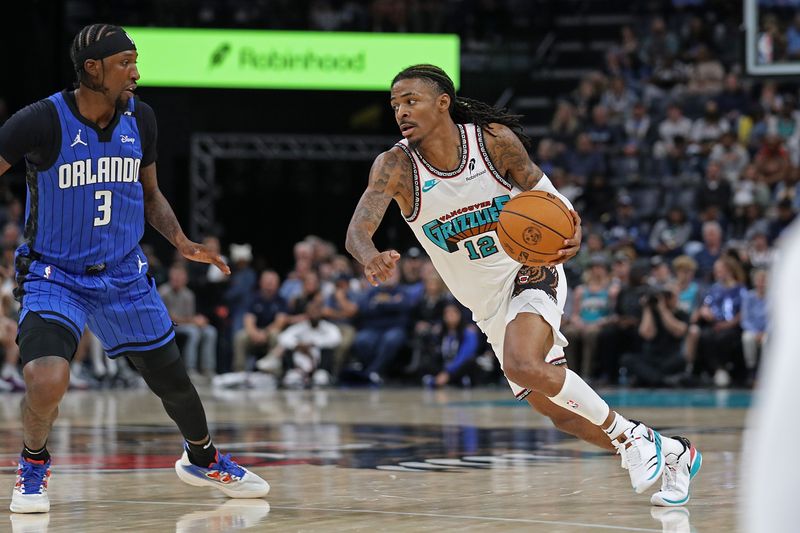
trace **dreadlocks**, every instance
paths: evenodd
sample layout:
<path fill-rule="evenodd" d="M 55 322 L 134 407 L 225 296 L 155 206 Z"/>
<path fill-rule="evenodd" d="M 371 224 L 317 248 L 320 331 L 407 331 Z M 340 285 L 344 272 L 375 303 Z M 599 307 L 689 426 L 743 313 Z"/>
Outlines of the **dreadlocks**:
<path fill-rule="evenodd" d="M 530 138 L 524 134 L 520 121 L 522 115 L 509 114 L 506 108 L 500 109 L 477 100 L 456 96 L 454 84 L 450 77 L 441 68 L 428 64 L 418 64 L 406 68 L 396 75 L 392 81 L 392 85 L 402 79 L 423 79 L 436 86 L 440 93 L 445 93 L 449 95 L 451 101 L 449 111 L 454 123 L 473 123 L 490 131 L 489 124 L 494 122 L 504 125 L 513 131 L 525 147 L 529 148 L 531 144 Z"/>
<path fill-rule="evenodd" d="M 123 31 L 121 27 L 108 24 L 91 24 L 83 28 L 74 38 L 70 50 L 70 55 L 77 78 L 74 84 L 76 89 L 82 83 L 89 88 L 96 91 L 102 91 L 102 84 L 93 83 L 84 69 L 83 61 L 80 60 L 81 53 L 92 44 L 99 41 L 108 36 Z"/>

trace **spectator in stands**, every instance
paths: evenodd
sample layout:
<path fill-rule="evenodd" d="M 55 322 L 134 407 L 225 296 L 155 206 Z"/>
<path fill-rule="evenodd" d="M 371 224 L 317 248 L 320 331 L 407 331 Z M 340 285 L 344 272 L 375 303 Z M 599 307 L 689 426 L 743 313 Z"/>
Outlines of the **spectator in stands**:
<path fill-rule="evenodd" d="M 791 25 L 786 34 L 786 54 L 788 59 L 792 60 L 796 60 L 800 59 L 800 12 L 796 12 Z"/>
<path fill-rule="evenodd" d="M 787 198 L 780 201 L 777 205 L 777 211 L 776 216 L 771 222 L 769 226 L 769 238 L 771 242 L 775 242 L 790 225 L 797 216 L 790 199 Z"/>
<path fill-rule="evenodd" d="M 709 155 L 714 144 L 721 138 L 723 134 L 729 131 L 730 127 L 727 121 L 723 119 L 719 111 L 717 104 L 714 100 L 707 100 L 705 104 L 704 115 L 695 121 L 692 126 L 691 135 L 692 144 L 690 147 L 690 152 L 702 155 L 704 157 Z"/>
<path fill-rule="evenodd" d="M 763 225 L 755 225 L 752 231 L 748 232 L 748 244 L 746 250 L 747 260 L 752 268 L 757 269 L 769 270 L 773 264 L 776 256 L 776 249 L 769 247 L 768 234 L 768 229 Z"/>
<path fill-rule="evenodd" d="M 572 302 L 572 311 L 566 324 L 562 328 L 570 343 L 565 350 L 570 367 L 587 380 L 593 376 L 594 355 L 597 347 L 597 339 L 602 328 L 609 320 L 612 310 L 614 293 L 609 274 L 608 263 L 606 257 L 598 254 L 590 259 L 588 270 L 584 274 L 584 282 L 574 290 Z"/>
<path fill-rule="evenodd" d="M 752 386 L 759 358 L 767 336 L 768 316 L 768 309 L 766 299 L 766 295 L 768 278 L 767 271 L 761 268 L 756 268 L 751 271 L 751 277 L 753 288 L 745 293 L 742 303 L 742 344 L 745 367 L 747 372 L 747 383 Z"/>
<path fill-rule="evenodd" d="M 552 139 L 545 137 L 540 140 L 536 152 L 536 160 L 539 167 L 543 172 L 552 178 L 555 168 L 564 165 L 559 154 L 557 145 Z"/>
<path fill-rule="evenodd" d="M 731 382 L 730 372 L 741 353 L 741 308 L 746 289 L 743 284 L 744 274 L 740 264 L 728 254 L 714 262 L 714 283 L 709 289 L 701 305 L 691 316 L 691 325 L 686 342 L 686 357 L 689 371 L 713 376 L 713 383 L 719 387 L 727 387 Z"/>
<path fill-rule="evenodd" d="M 652 251 L 668 258 L 675 257 L 680 254 L 691 236 L 692 226 L 688 220 L 684 208 L 678 205 L 671 207 L 667 213 L 666 217 L 657 220 L 650 233 L 649 240 L 649 246 Z"/>
<path fill-rule="evenodd" d="M 473 382 L 473 375 L 477 369 L 475 362 L 480 346 L 478 330 L 466 317 L 461 307 L 455 302 L 451 301 L 444 306 L 440 320 L 441 324 L 437 329 L 439 333 L 436 339 L 436 355 L 432 365 L 426 369 L 430 372 L 423 376 L 423 385 L 441 387 L 450 384 L 457 384 L 465 386 L 471 386 Z"/>
<path fill-rule="evenodd" d="M 658 158 L 666 158 L 675 148 L 676 137 L 682 139 L 684 142 L 689 139 L 692 131 L 692 121 L 688 118 L 684 116 L 681 107 L 676 103 L 671 103 L 667 109 L 667 117 L 658 125 L 658 135 L 659 139 L 654 146 L 654 155 Z"/>
<path fill-rule="evenodd" d="M 567 159 L 567 171 L 571 174 L 579 177 L 584 183 L 589 176 L 606 173 L 606 168 L 605 157 L 592 140 L 589 134 L 585 133 L 578 134 L 576 142 L 576 148 Z"/>
<path fill-rule="evenodd" d="M 787 173 L 791 172 L 791 165 L 788 152 L 784 146 L 780 136 L 776 133 L 772 132 L 768 132 L 764 138 L 763 142 L 755 157 L 755 162 L 758 173 L 767 185 L 771 187 L 785 179 Z"/>
<path fill-rule="evenodd" d="M 646 281 L 648 285 L 662 288 L 673 283 L 673 274 L 668 261 L 662 255 L 655 255 L 649 258 L 650 266 L 650 271 Z"/>
<path fill-rule="evenodd" d="M 782 181 L 776 184 L 773 197 L 774 197 L 773 203 L 778 204 L 784 200 L 790 200 L 792 207 L 795 211 L 800 210 L 800 169 L 794 168 L 789 172 L 787 172 Z"/>
<path fill-rule="evenodd" d="M 659 16 L 655 16 L 651 21 L 650 30 L 643 39 L 639 53 L 642 61 L 651 65 L 655 65 L 657 61 L 667 56 L 674 56 L 678 53 L 680 44 L 678 39 L 675 34 L 668 30 L 665 22 L 663 18 Z"/>
<path fill-rule="evenodd" d="M 673 285 L 662 287 L 650 287 L 641 298 L 642 318 L 637 330 L 641 347 L 639 352 L 629 352 L 621 356 L 620 365 L 627 369 L 627 375 L 630 379 L 630 385 L 653 387 L 663 386 L 665 377 L 679 372 L 685 367 L 685 361 L 682 354 L 682 344 L 689 327 L 689 315 L 679 308 L 677 288 Z"/>
<path fill-rule="evenodd" d="M 605 154 L 611 152 L 620 142 L 621 135 L 619 129 L 610 123 L 609 110 L 603 104 L 597 104 L 592 110 L 591 120 L 586 126 L 584 130 L 593 143 L 596 149 Z"/>
<path fill-rule="evenodd" d="M 282 381 L 284 386 L 290 388 L 297 388 L 304 387 L 310 383 L 321 388 L 332 384 L 333 352 L 341 342 L 341 336 L 339 328 L 332 323 L 322 318 L 322 303 L 321 298 L 317 297 L 308 302 L 305 313 L 305 319 L 290 326 L 280 333 L 277 340 L 279 346 L 284 352 L 285 365 L 287 369 Z"/>
<path fill-rule="evenodd" d="M 713 96 L 718 94 L 722 89 L 722 84 L 725 72 L 724 68 L 719 60 L 715 58 L 708 46 L 704 44 L 701 44 L 697 47 L 694 64 L 690 65 L 687 91 L 691 94 L 702 96 Z"/>
<path fill-rule="evenodd" d="M 709 160 L 720 165 L 723 176 L 731 185 L 735 187 L 745 169 L 748 165 L 750 161 L 750 156 L 745 147 L 738 143 L 735 133 L 731 131 L 727 131 L 721 135 L 720 141 L 712 147 Z"/>
<path fill-rule="evenodd" d="M 621 354 L 628 352 L 638 352 L 640 348 L 638 339 L 637 330 L 642 315 L 641 300 L 645 285 L 644 284 L 648 269 L 646 263 L 639 262 L 629 267 L 627 283 L 623 282 L 617 285 L 612 314 L 598 336 L 596 357 L 600 365 L 600 378 L 601 382 L 617 383 L 619 375 L 619 358 Z M 624 272 L 623 266 L 617 266 L 617 272 Z M 622 262 L 622 256 L 617 259 Z"/>
<path fill-rule="evenodd" d="M 362 377 L 373 384 L 381 384 L 386 371 L 394 361 L 407 339 L 407 329 L 413 304 L 408 293 L 399 286 L 399 269 L 395 269 L 392 277 L 381 285 L 370 289 L 359 303 L 359 326 L 353 345 L 354 353 L 363 367 Z"/>
<path fill-rule="evenodd" d="M 638 99 L 636 95 L 627 85 L 625 81 L 622 77 L 615 77 L 611 79 L 608 89 L 603 94 L 601 98 L 601 105 L 607 109 L 609 114 L 608 122 L 613 126 L 620 126 L 624 124 L 633 107 L 637 103 Z"/>
<path fill-rule="evenodd" d="M 700 250 L 691 257 L 697 263 L 697 270 L 696 275 L 698 280 L 705 283 L 710 283 L 712 280 L 715 262 L 721 257 L 723 248 L 723 236 L 722 229 L 719 223 L 714 221 L 709 221 L 702 224 L 702 234 L 703 244 Z"/>
<path fill-rule="evenodd" d="M 230 256 L 232 264 L 232 273 L 229 279 L 229 284 L 223 297 L 229 309 L 230 329 L 233 332 L 239 331 L 243 326 L 243 317 L 249 306 L 256 284 L 256 274 L 251 265 L 253 257 L 251 244 L 230 244 Z"/>
<path fill-rule="evenodd" d="M 695 279 L 695 275 L 697 268 L 697 263 L 690 257 L 686 255 L 682 255 L 675 258 L 672 262 L 672 269 L 675 275 L 675 286 L 678 296 L 677 307 L 684 312 L 690 317 L 697 307 L 699 303 L 700 285 Z"/>
<path fill-rule="evenodd" d="M 637 101 L 634 105 L 631 113 L 624 123 L 624 128 L 626 144 L 635 146 L 638 152 L 647 151 L 651 142 L 652 131 L 651 130 L 651 119 L 644 104 Z"/>
<path fill-rule="evenodd" d="M 259 289 L 243 318 L 244 327 L 234 334 L 234 344 L 232 368 L 236 373 L 248 369 L 248 356 L 260 356 L 265 354 L 276 344 L 277 336 L 285 326 L 287 322 L 288 305 L 278 293 L 280 282 L 279 275 L 273 270 L 265 270 L 259 276 Z"/>
<path fill-rule="evenodd" d="M 356 332 L 353 322 L 358 312 L 357 295 L 351 287 L 351 276 L 346 273 L 338 273 L 334 283 L 334 291 L 324 301 L 322 311 L 322 318 L 334 324 L 340 329 L 341 341 L 338 347 L 334 350 L 332 366 L 330 370 L 333 376 L 338 376 L 348 357 Z"/>
<path fill-rule="evenodd" d="M 572 146 L 580 130 L 580 121 L 574 105 L 566 100 L 560 99 L 556 105 L 556 109 L 550 125 L 550 134 L 556 142 Z"/>
<path fill-rule="evenodd" d="M 319 276 L 316 271 L 312 270 L 305 274 L 302 280 L 302 285 L 300 293 L 295 295 L 292 299 L 288 301 L 288 315 L 287 320 L 288 324 L 292 324 L 306 320 L 305 312 L 308 303 L 321 295 L 321 284 Z"/>
<path fill-rule="evenodd" d="M 708 163 L 705 174 L 705 178 L 702 183 L 698 185 L 696 192 L 696 207 L 702 211 L 711 205 L 716 206 L 719 211 L 724 214 L 727 218 L 730 214 L 732 202 L 732 191 L 731 184 L 723 178 L 721 165 L 717 162 L 712 161 Z"/>
<path fill-rule="evenodd" d="M 668 54 L 660 58 L 652 64 L 652 73 L 647 80 L 647 84 L 644 88 L 643 95 L 645 103 L 650 107 L 659 110 L 663 109 L 664 100 L 674 100 L 680 98 L 683 92 L 688 75 L 688 68 L 676 55 Z"/>
<path fill-rule="evenodd" d="M 605 245 L 602 234 L 593 230 L 584 234 L 584 238 L 579 253 L 569 262 L 574 264 L 581 271 L 588 270 L 592 261 L 600 257 L 604 258 L 607 265 L 611 265 L 611 256 Z"/>
<path fill-rule="evenodd" d="M 209 379 L 216 375 L 217 361 L 217 329 L 210 324 L 207 317 L 197 313 L 195 295 L 188 287 L 188 273 L 184 263 L 176 263 L 169 270 L 169 282 L 160 287 L 159 292 L 164 303 L 174 324 L 176 334 L 186 337 L 182 353 L 186 367 L 192 377 L 196 379 L 201 371 Z M 201 359 L 198 362 L 198 353 Z"/>
<path fill-rule="evenodd" d="M 402 256 L 400 265 L 401 275 L 401 285 L 408 294 L 410 301 L 413 305 L 421 298 L 425 289 L 424 282 L 422 278 L 422 268 L 427 259 L 418 247 L 412 247 Z"/>
<path fill-rule="evenodd" d="M 437 349 L 436 342 L 441 333 L 441 322 L 445 306 L 452 298 L 438 273 L 433 269 L 426 269 L 424 281 L 425 290 L 422 296 L 414 306 L 411 312 L 411 319 L 413 335 L 410 341 L 412 352 L 411 361 L 406 369 L 407 374 L 417 374 L 420 370 L 434 366 L 431 360 Z"/>
<path fill-rule="evenodd" d="M 629 246 L 634 248 L 637 252 L 647 248 L 647 240 L 648 234 L 637 214 L 632 197 L 624 192 L 618 196 L 616 203 L 616 209 L 614 215 L 607 225 L 607 231 L 605 237 L 605 241 L 610 249 L 615 250 Z"/>
<path fill-rule="evenodd" d="M 737 73 L 730 72 L 725 76 L 723 89 L 716 98 L 721 115 L 729 120 L 733 121 L 737 119 L 741 114 L 745 113 L 750 109 L 751 103 L 749 95 L 741 86 Z"/>

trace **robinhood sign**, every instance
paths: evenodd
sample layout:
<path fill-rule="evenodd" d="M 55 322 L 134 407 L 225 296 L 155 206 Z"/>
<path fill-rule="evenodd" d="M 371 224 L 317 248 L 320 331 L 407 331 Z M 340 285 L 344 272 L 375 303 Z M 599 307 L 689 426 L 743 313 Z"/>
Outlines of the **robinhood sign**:
<path fill-rule="evenodd" d="M 315 32 L 156 28 L 130 27 L 126 29 L 135 42 L 139 53 L 139 67 L 142 85 L 172 87 L 243 88 L 345 90 L 387 90 L 394 75 L 407 66 L 418 63 L 430 63 L 442 67 L 459 86 L 459 39 L 457 35 Z"/>

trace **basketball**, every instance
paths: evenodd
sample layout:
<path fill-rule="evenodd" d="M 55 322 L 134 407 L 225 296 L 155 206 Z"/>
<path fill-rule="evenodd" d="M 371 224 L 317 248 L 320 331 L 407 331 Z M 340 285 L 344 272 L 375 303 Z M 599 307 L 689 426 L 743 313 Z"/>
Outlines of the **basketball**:
<path fill-rule="evenodd" d="M 572 216 L 568 208 L 557 196 L 545 191 L 527 191 L 516 196 L 506 203 L 499 216 L 497 227 L 497 235 L 502 247 L 511 258 L 527 266 L 538 266 L 559 259 L 558 251 L 564 247 L 563 241 L 573 236 L 575 228 Z"/>

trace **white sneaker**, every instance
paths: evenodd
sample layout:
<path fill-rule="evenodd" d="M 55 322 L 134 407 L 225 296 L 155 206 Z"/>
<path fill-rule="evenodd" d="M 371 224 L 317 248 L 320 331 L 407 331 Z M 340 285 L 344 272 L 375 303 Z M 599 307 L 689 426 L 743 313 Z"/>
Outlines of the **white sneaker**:
<path fill-rule="evenodd" d="M 673 508 L 663 508 L 651 507 L 651 517 L 662 523 L 662 533 L 691 533 L 690 515 L 689 510 L 683 507 Z"/>
<path fill-rule="evenodd" d="M 665 463 L 662 448 L 660 434 L 641 423 L 631 420 L 636 425 L 631 429 L 625 431 L 626 440 L 621 444 L 614 441 L 617 446 L 623 448 L 620 452 L 629 472 L 632 485 L 636 493 L 641 493 L 648 489 L 663 473 Z"/>
<path fill-rule="evenodd" d="M 666 507 L 681 506 L 686 504 L 689 500 L 689 487 L 692 479 L 700 470 L 702 463 L 702 454 L 684 437 L 676 436 L 672 438 L 682 443 L 684 447 L 683 452 L 676 457 L 674 454 L 668 454 L 665 458 L 666 467 L 664 471 L 661 490 L 651 497 L 651 505 Z"/>
<path fill-rule="evenodd" d="M 303 388 L 306 383 L 306 377 L 300 370 L 296 369 L 292 369 L 287 372 L 283 378 L 282 383 L 284 387 L 289 388 Z"/>
<path fill-rule="evenodd" d="M 45 462 L 30 462 L 20 457 L 14 489 L 10 506 L 11 511 L 17 513 L 45 513 L 50 511 L 50 505 L 47 488 L 50 476 L 50 461 Z"/>
<path fill-rule="evenodd" d="M 713 377 L 713 381 L 715 386 L 722 388 L 729 387 L 731 380 L 729 373 L 724 369 L 720 368 L 721 369 L 717 369 Z"/>
<path fill-rule="evenodd" d="M 71 365 L 70 371 L 70 375 L 69 388 L 73 389 L 82 390 L 88 390 L 91 386 L 90 380 L 86 379 L 84 370 L 80 367 L 76 367 L 75 365 Z"/>
<path fill-rule="evenodd" d="M 267 501 L 259 499 L 238 500 L 229 500 L 217 507 L 205 510 L 194 511 L 181 516 L 177 522 L 175 528 L 175 533 L 196 533 L 200 532 L 211 533 L 226 533 L 233 530 L 251 528 L 267 517 L 271 507 Z"/>
<path fill-rule="evenodd" d="M 324 369 L 318 369 L 313 372 L 312 378 L 312 383 L 314 386 L 321 387 L 329 386 L 331 383 L 331 378 L 329 372 Z"/>
<path fill-rule="evenodd" d="M 266 495 L 270 489 L 269 484 L 257 475 L 242 467 L 232 460 L 229 455 L 222 455 L 217 451 L 216 461 L 208 468 L 200 467 L 191 463 L 185 450 L 181 457 L 175 464 L 176 473 L 181 480 L 190 485 L 197 486 L 209 486 L 217 488 L 229 497 L 236 498 L 260 498 Z"/>
<path fill-rule="evenodd" d="M 283 365 L 281 357 L 268 354 L 261 358 L 256 361 L 256 368 L 261 371 L 275 374 L 279 374 L 282 369 Z"/>

